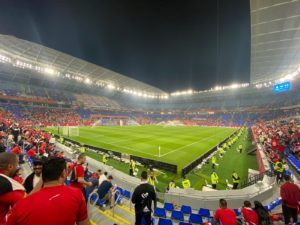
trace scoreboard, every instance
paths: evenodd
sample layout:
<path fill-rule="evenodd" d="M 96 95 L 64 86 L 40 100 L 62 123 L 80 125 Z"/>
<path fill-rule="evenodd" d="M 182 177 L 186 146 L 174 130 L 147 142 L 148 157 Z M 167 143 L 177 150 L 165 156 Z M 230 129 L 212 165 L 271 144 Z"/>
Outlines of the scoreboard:
<path fill-rule="evenodd" d="M 291 90 L 291 82 L 282 82 L 284 83 L 275 84 L 273 87 L 274 94 L 275 93 L 289 91 Z"/>

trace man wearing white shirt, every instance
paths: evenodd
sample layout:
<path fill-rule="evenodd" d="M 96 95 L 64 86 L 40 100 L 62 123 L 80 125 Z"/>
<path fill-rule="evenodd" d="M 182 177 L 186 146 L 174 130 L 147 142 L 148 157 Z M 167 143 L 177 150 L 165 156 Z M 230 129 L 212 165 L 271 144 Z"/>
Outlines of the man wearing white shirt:
<path fill-rule="evenodd" d="M 109 173 L 105 172 L 103 173 L 105 174 L 101 174 L 99 180 L 99 187 L 101 185 L 104 180 L 107 180 L 107 174 Z"/>

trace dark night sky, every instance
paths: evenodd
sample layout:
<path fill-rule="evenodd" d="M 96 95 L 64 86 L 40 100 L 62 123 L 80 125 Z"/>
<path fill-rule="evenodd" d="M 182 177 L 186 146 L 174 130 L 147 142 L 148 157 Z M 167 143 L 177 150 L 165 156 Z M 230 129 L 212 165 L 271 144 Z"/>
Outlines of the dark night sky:
<path fill-rule="evenodd" d="M 192 88 L 197 90 L 210 88 L 218 84 L 229 84 L 233 82 L 248 82 L 250 70 L 250 29 L 249 0 L 219 0 L 219 23 L 217 19 L 217 0 L 95 0 L 67 1 L 59 0 L 53 1 L 39 0 L 31 1 L 21 0 L 17 1 L 9 0 L 0 2 L 0 33 L 7 34 L 38 43 L 86 60 L 128 76 L 168 91 Z M 219 35 L 219 48 L 217 43 Z M 219 74 L 217 69 L 219 61 Z"/>

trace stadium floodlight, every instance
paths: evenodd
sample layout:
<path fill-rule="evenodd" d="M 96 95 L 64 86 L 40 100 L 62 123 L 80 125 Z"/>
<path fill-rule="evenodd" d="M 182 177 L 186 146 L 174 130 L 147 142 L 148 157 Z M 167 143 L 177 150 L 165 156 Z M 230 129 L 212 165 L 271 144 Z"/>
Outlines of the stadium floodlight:
<path fill-rule="evenodd" d="M 91 80 L 88 78 L 87 78 L 83 81 L 87 84 L 91 84 Z"/>
<path fill-rule="evenodd" d="M 44 72 L 51 75 L 54 75 L 55 71 L 51 68 L 46 68 L 48 67 L 44 68 Z"/>
<path fill-rule="evenodd" d="M 7 61 L 7 63 L 11 63 L 11 58 L 8 57 L 3 55 L 0 55 L 0 62 L 6 63 Z"/>
<path fill-rule="evenodd" d="M 116 87 L 114 85 L 110 84 L 109 85 L 108 83 L 107 88 L 112 89 L 116 89 Z"/>
<path fill-rule="evenodd" d="M 240 87 L 240 85 L 235 83 L 231 85 L 230 88 L 235 89 Z"/>

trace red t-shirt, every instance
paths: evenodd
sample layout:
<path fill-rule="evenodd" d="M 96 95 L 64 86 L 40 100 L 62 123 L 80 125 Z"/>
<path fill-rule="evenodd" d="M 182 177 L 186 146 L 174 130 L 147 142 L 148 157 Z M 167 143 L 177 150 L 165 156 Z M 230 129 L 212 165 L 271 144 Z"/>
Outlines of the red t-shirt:
<path fill-rule="evenodd" d="M 237 225 L 237 222 L 235 213 L 232 209 L 226 208 L 219 208 L 221 209 L 217 209 L 214 216 L 215 221 L 220 221 L 222 225 Z"/>
<path fill-rule="evenodd" d="M 21 184 L 23 184 L 24 180 L 22 177 L 18 176 L 14 176 L 13 179 Z"/>
<path fill-rule="evenodd" d="M 3 195 L 0 195 L 0 225 L 4 224 L 4 220 L 6 215 L 9 211 L 12 206 L 14 206 L 15 203 L 24 198 L 25 192 L 20 190 L 15 190 L 17 191 L 12 191 L 7 193 Z"/>
<path fill-rule="evenodd" d="M 84 179 L 84 167 L 81 165 L 79 165 L 75 164 L 76 178 L 78 179 L 79 177 L 83 177 Z M 76 181 L 75 182 L 71 182 L 71 186 L 77 188 L 79 188 L 81 191 L 84 187 L 83 184 Z"/>
<path fill-rule="evenodd" d="M 4 220 L 6 215 L 9 211 L 12 206 L 18 201 L 24 198 L 25 193 L 25 189 L 19 184 L 15 181 L 10 178 L 6 178 L 6 176 L 2 175 L 0 177 L 0 225 L 4 224 Z"/>
<path fill-rule="evenodd" d="M 18 202 L 13 208 L 10 214 L 7 219 L 7 225 L 33 225 L 37 224 L 50 225 L 73 225 L 77 222 L 83 221 L 88 218 L 86 204 L 83 195 L 80 190 L 63 185 L 59 185 L 59 186 L 42 188 L 44 189 L 31 195 Z"/>
<path fill-rule="evenodd" d="M 254 210 L 250 208 L 242 208 L 242 210 L 241 211 L 245 220 L 245 222 L 247 222 L 251 225 L 258 225 L 258 216 L 256 212 Z"/>
<path fill-rule="evenodd" d="M 283 184 L 280 189 L 280 195 L 282 199 L 283 204 L 284 204 L 288 207 L 292 208 L 296 208 L 298 207 L 298 203 L 300 200 L 300 188 L 295 184 L 288 182 L 287 182 Z"/>
<path fill-rule="evenodd" d="M 34 149 L 30 149 L 27 153 L 27 156 L 30 157 L 30 158 L 35 156 L 36 155 L 36 151 Z"/>
<path fill-rule="evenodd" d="M 12 148 L 11 152 L 15 154 L 21 154 L 22 151 L 21 150 L 19 146 L 16 146 Z"/>

